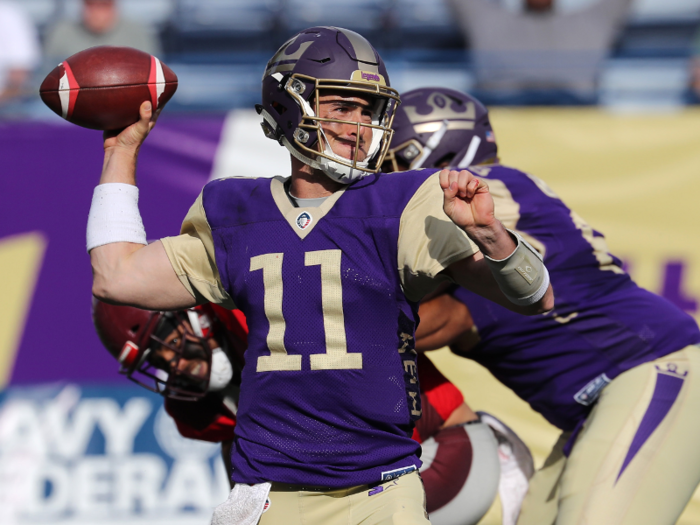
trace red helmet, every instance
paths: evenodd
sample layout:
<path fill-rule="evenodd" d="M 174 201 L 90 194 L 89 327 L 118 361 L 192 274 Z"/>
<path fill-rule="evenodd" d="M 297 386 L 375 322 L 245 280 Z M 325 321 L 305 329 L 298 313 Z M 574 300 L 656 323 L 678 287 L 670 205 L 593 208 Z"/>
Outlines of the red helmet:
<path fill-rule="evenodd" d="M 149 311 L 129 306 L 112 305 L 93 298 L 93 321 L 99 337 L 106 348 L 120 363 L 120 373 L 125 374 L 131 380 L 150 390 L 174 399 L 193 400 L 203 397 L 207 392 L 209 384 L 209 372 L 204 381 L 199 377 L 194 377 L 178 368 L 179 359 L 186 357 L 188 345 L 195 341 L 197 346 L 210 371 L 212 360 L 212 351 L 208 341 L 214 334 L 214 328 L 218 321 L 209 308 L 202 306 L 191 309 L 172 312 Z M 166 347 L 174 352 L 174 357 L 166 364 L 168 368 L 154 366 L 150 358 L 154 348 Z M 182 334 L 177 343 L 166 342 L 166 338 L 175 330 L 180 330 Z"/>

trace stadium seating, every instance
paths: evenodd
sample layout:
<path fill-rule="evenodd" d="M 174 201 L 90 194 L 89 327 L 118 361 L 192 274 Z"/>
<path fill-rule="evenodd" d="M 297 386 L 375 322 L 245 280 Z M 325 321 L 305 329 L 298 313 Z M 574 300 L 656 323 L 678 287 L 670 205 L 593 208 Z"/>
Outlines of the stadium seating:
<path fill-rule="evenodd" d="M 339 25 L 363 33 L 378 47 L 391 69 L 393 84 L 403 90 L 419 86 L 439 77 L 442 84 L 459 89 L 469 89 L 473 84 L 467 41 L 460 32 L 443 0 L 119 0 L 123 15 L 156 26 L 161 36 L 166 60 L 181 76 L 180 91 L 171 104 L 174 109 L 224 109 L 250 106 L 258 97 L 258 83 L 263 63 L 292 33 L 312 25 Z M 652 104 L 664 107 L 682 102 L 687 83 L 687 63 L 700 20 L 700 0 L 633 0 L 627 23 L 601 73 L 600 102 L 604 104 Z M 22 4 L 42 32 L 50 21 L 59 16 L 78 17 L 81 0 L 22 0 Z M 576 10 L 595 0 L 557 0 L 559 10 Z M 520 9 L 521 0 L 491 0 L 511 9 Z"/>

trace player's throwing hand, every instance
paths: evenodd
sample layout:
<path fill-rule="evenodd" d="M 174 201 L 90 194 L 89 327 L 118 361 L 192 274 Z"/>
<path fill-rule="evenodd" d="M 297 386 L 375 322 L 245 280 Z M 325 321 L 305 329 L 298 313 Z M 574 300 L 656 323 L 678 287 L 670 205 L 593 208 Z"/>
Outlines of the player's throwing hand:
<path fill-rule="evenodd" d="M 146 101 L 141 104 L 139 109 L 140 119 L 132 125 L 120 130 L 105 131 L 103 137 L 105 150 L 115 147 L 121 147 L 136 150 L 138 150 L 150 131 L 155 126 L 156 120 L 160 112 L 160 107 L 154 114 L 151 102 Z"/>
<path fill-rule="evenodd" d="M 470 172 L 466 170 L 460 171 L 445 169 L 440 172 L 439 178 L 441 187 L 444 193 L 444 211 L 456 225 L 470 233 L 470 230 L 486 227 L 491 227 L 496 221 L 494 214 L 494 204 L 487 185 L 484 181 L 476 177 Z"/>

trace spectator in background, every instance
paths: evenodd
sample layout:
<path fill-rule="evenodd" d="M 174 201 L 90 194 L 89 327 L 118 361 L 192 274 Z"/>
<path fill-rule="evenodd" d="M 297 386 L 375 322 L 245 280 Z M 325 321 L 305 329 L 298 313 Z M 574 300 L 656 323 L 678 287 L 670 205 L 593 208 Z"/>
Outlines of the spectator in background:
<path fill-rule="evenodd" d="M 687 102 L 690 103 L 696 104 L 700 103 L 700 30 L 695 35 L 691 50 L 691 58 L 689 64 L 689 88 L 687 94 Z"/>
<path fill-rule="evenodd" d="M 83 0 L 83 9 L 80 21 L 66 20 L 60 20 L 47 31 L 45 43 L 45 53 L 49 57 L 60 61 L 84 49 L 100 45 L 129 46 L 157 56 L 161 53 L 160 44 L 154 30 L 140 23 L 122 18 L 119 13 L 116 0 Z"/>
<path fill-rule="evenodd" d="M 27 15 L 17 3 L 0 1 L 0 106 L 21 95 L 26 89 L 29 78 L 32 72 L 40 63 L 40 47 L 36 29 Z"/>
<path fill-rule="evenodd" d="M 623 23 L 631 0 L 600 0 L 574 11 L 560 13 L 554 0 L 523 0 L 522 11 L 513 11 L 505 8 L 501 2 L 493 0 L 447 0 L 470 43 L 474 70 L 476 75 L 478 97 L 488 103 L 503 104 L 592 103 L 596 101 L 597 79 L 601 63 L 607 56 Z"/>

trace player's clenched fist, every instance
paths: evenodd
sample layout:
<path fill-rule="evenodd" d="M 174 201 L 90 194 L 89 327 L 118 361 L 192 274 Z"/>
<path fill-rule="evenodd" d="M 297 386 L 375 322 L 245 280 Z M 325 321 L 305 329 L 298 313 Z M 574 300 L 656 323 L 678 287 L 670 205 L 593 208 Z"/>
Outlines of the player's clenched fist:
<path fill-rule="evenodd" d="M 494 214 L 494 204 L 487 185 L 484 181 L 476 177 L 470 172 L 466 170 L 460 171 L 445 169 L 439 173 L 440 184 L 444 193 L 444 210 L 454 223 L 468 232 L 473 229 L 492 226 L 496 221 Z"/>

